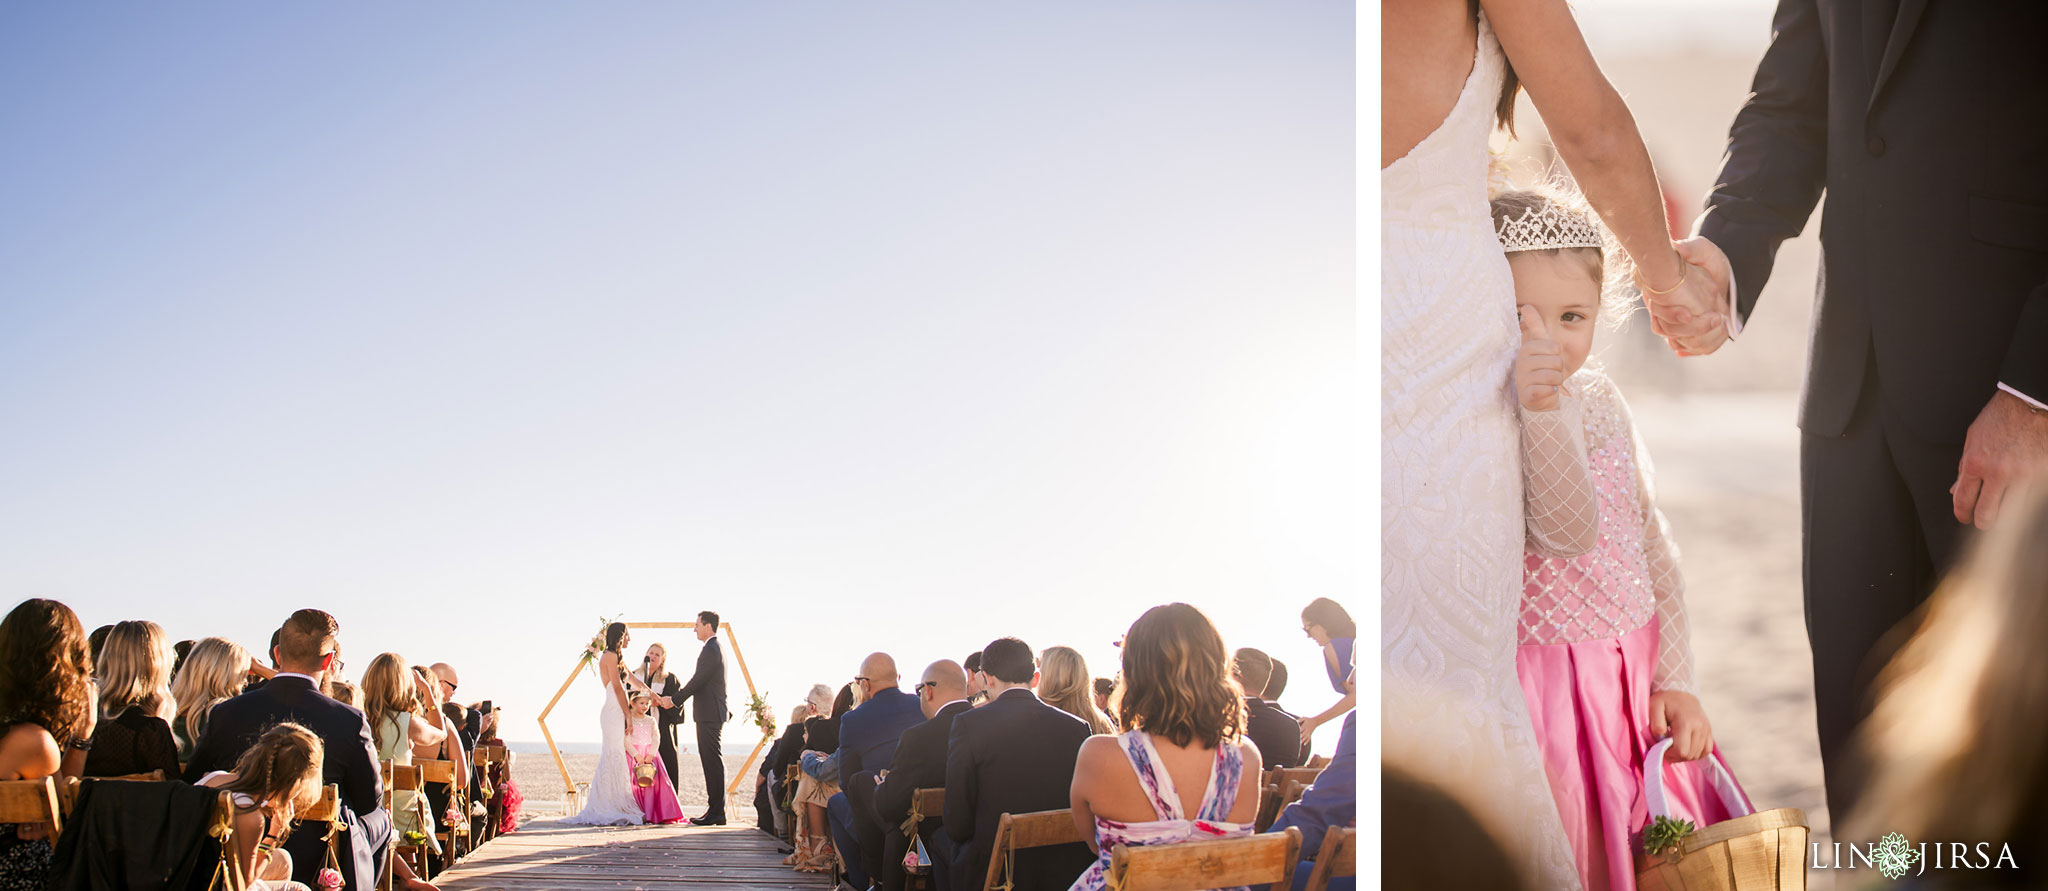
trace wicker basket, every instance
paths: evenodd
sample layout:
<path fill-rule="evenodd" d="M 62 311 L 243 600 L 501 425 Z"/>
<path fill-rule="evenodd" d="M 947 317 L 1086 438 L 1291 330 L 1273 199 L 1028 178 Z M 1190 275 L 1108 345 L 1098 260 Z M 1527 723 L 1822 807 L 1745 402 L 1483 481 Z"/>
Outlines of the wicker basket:
<path fill-rule="evenodd" d="M 1806 856 L 1810 831 L 1802 809 L 1780 808 L 1757 812 L 1742 793 L 1717 752 L 1709 756 L 1714 770 L 1715 788 L 1727 810 L 1742 815 L 1698 829 L 1682 841 L 1677 849 L 1655 857 L 1636 853 L 1638 891 L 1804 891 L 1806 884 Z M 1663 758 L 1673 741 L 1668 738 L 1657 743 L 1644 758 L 1645 765 L 1658 765 L 1659 769 L 1643 771 L 1650 819 L 1672 815 L 1663 788 Z"/>

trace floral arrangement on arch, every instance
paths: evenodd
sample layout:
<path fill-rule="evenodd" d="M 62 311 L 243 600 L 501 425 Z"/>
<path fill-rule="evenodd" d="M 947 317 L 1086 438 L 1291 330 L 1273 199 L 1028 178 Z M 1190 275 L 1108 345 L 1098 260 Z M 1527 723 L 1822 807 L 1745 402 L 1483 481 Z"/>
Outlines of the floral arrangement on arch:
<path fill-rule="evenodd" d="M 593 636 L 579 656 L 579 667 L 593 664 L 604 652 L 606 631 L 618 618 L 610 618 L 600 617 L 599 623 Z"/>
<path fill-rule="evenodd" d="M 777 727 L 775 720 L 769 708 L 765 692 L 752 694 L 747 702 L 747 709 L 751 722 L 760 728 L 765 735 L 773 735 Z"/>

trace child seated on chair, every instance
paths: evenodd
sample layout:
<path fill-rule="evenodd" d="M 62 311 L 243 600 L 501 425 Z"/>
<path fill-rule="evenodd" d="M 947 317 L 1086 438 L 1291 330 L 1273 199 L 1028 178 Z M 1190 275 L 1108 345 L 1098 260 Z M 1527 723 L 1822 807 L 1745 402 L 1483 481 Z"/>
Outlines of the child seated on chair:
<path fill-rule="evenodd" d="M 240 885 L 252 891 L 306 891 L 306 886 L 292 881 L 293 860 L 281 846 L 298 812 L 319 802 L 321 791 L 323 747 L 319 738 L 300 724 L 282 723 L 265 732 L 230 771 L 215 771 L 202 778 L 199 785 L 228 792 L 235 813 L 231 846 L 223 858 L 240 874 Z M 339 873 L 333 873 L 335 887 L 339 887 Z"/>

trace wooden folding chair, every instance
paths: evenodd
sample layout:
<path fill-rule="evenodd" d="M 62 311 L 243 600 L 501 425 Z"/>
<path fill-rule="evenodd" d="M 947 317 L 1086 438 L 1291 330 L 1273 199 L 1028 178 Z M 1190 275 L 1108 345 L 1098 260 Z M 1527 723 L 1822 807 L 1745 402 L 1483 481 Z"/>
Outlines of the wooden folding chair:
<path fill-rule="evenodd" d="M 1009 888 L 1012 884 L 1013 856 L 1017 850 L 1071 843 L 1085 843 L 1086 839 L 1075 824 L 1071 808 L 1020 814 L 1002 814 L 999 821 L 983 888 L 987 891 Z"/>
<path fill-rule="evenodd" d="M 1273 784 L 1265 784 L 1260 791 L 1260 806 L 1254 824 L 1255 832 L 1265 832 L 1274 824 L 1283 805 L 1280 788 Z"/>
<path fill-rule="evenodd" d="M 1346 827 L 1341 829 L 1333 828 L 1327 831 L 1306 884 L 1306 891 L 1326 891 L 1331 878 L 1352 876 L 1356 874 L 1355 853 L 1355 828 Z"/>
<path fill-rule="evenodd" d="M 1288 781 L 1298 782 L 1305 786 L 1313 785 L 1322 769 L 1305 767 L 1303 768 L 1286 768 L 1277 770 L 1277 777 L 1267 780 L 1284 788 Z"/>
<path fill-rule="evenodd" d="M 454 761 L 423 759 L 414 763 L 421 771 L 422 784 L 445 783 L 449 789 L 449 807 L 461 815 L 467 812 L 467 784 L 457 784 Z M 452 867 L 459 858 L 457 835 L 467 837 L 467 820 L 462 820 L 462 831 L 458 832 L 455 827 L 445 825 L 441 814 L 430 814 L 433 818 L 433 831 L 441 848 L 441 856 L 434 872 L 441 872 Z M 433 810 L 429 800 L 428 810 Z"/>
<path fill-rule="evenodd" d="M 414 792 L 412 810 L 419 815 L 424 831 L 431 830 L 432 825 L 425 809 L 420 768 L 415 765 L 398 765 L 383 760 L 382 765 L 385 781 L 385 809 L 391 812 L 395 792 Z M 427 871 L 427 846 L 422 843 L 409 843 L 402 837 L 394 839 L 390 849 L 390 860 L 404 859 L 416 875 L 424 876 Z M 384 891 L 390 891 L 394 865 L 388 861 L 384 870 L 385 880 L 379 885 Z"/>
<path fill-rule="evenodd" d="M 0 781 L 0 824 L 48 824 L 50 828 L 50 841 L 54 844 L 61 831 L 68 809 L 63 806 L 59 792 L 60 786 L 55 776 L 32 780 Z"/>
<path fill-rule="evenodd" d="M 1301 836 L 1299 829 L 1291 827 L 1282 833 L 1268 833 L 1236 838 L 1136 847 L 1117 845 L 1112 850 L 1107 886 L 1112 891 L 1196 891 L 1230 886 L 1271 884 L 1279 888 L 1290 887 L 1300 852 Z"/>
<path fill-rule="evenodd" d="M 1305 767 L 1319 770 L 1328 766 L 1331 762 L 1331 758 L 1326 755 L 1318 755 L 1309 759 L 1305 765 Z"/>
<path fill-rule="evenodd" d="M 940 787 L 914 789 L 911 796 L 910 807 L 901 829 L 908 840 L 913 851 L 919 839 L 919 826 L 925 820 L 943 817 L 944 789 Z M 906 875 L 906 887 L 928 888 L 935 887 L 931 875 Z"/>
<path fill-rule="evenodd" d="M 1279 798 L 1281 809 L 1299 801 L 1308 787 L 1307 785 L 1295 780 L 1289 780 L 1281 786 Z"/>
<path fill-rule="evenodd" d="M 479 772 L 482 802 L 485 806 L 485 816 L 471 816 L 471 850 L 496 837 L 497 823 L 492 815 L 500 792 L 491 777 L 491 765 L 505 763 L 503 747 L 487 744 L 480 744 L 473 750 L 473 768 Z"/>

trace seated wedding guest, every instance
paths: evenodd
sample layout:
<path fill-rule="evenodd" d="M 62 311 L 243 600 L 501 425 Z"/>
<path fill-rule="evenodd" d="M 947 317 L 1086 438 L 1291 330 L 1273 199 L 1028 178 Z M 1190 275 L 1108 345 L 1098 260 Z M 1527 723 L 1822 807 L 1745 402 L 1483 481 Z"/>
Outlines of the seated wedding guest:
<path fill-rule="evenodd" d="M 1301 613 L 1304 632 L 1321 648 L 1321 659 L 1332 688 L 1343 697 L 1319 715 L 1302 719 L 1300 735 L 1304 748 L 1308 745 L 1315 730 L 1322 725 L 1351 711 L 1355 704 L 1355 695 L 1346 692 L 1346 683 L 1356 631 L 1354 622 L 1341 605 L 1328 598 L 1316 598 Z"/>
<path fill-rule="evenodd" d="M 305 887 L 292 884 L 293 858 L 280 844 L 291 834 L 297 813 L 318 803 L 322 789 L 323 747 L 318 737 L 304 727 L 287 721 L 268 729 L 230 771 L 216 771 L 202 778 L 198 785 L 228 791 L 234 811 L 233 837 L 235 843 L 232 864 L 242 879 L 237 885 L 250 891 L 293 891 Z"/>
<path fill-rule="evenodd" d="M 962 666 L 948 659 L 928 665 L 913 692 L 926 719 L 902 732 L 891 767 L 874 790 L 876 816 L 884 826 L 900 827 L 908 817 L 914 791 L 920 788 L 939 788 L 945 784 L 948 748 L 953 721 L 972 707 L 967 703 L 967 676 Z M 940 820 L 935 815 L 920 822 L 919 832 L 933 861 L 932 875 L 939 891 L 949 891 L 956 886 L 950 871 L 959 858 L 959 847 L 941 831 Z M 901 861 L 908 847 L 886 849 L 884 855 Z"/>
<path fill-rule="evenodd" d="M 1097 677 L 1092 681 L 1095 707 L 1107 715 L 1110 711 L 1110 697 L 1115 688 L 1115 680 L 1108 678 Z"/>
<path fill-rule="evenodd" d="M 63 604 L 47 599 L 30 599 L 16 606 L 0 623 L 0 722 L 0 780 L 37 780 L 55 775 L 77 776 L 82 770 L 98 717 L 86 635 L 75 614 Z M 0 825 L 0 888 L 42 888 L 51 860 L 50 825 L 43 824 Z"/>
<path fill-rule="evenodd" d="M 977 886 L 987 874 L 1000 815 L 1059 809 L 1067 805 L 1067 791 L 1073 779 L 1077 753 L 1090 734 L 1087 723 L 1042 701 L 1032 692 L 1040 680 L 1030 647 L 1017 638 L 1003 638 L 990 643 L 981 653 L 990 696 L 988 704 L 955 718 L 948 747 L 943 826 L 953 841 L 966 847 L 953 876 L 957 887 Z M 1066 888 L 1092 859 L 1083 845 L 1075 844 L 1016 851 L 1012 879 L 1016 891 L 1055 891 Z"/>
<path fill-rule="evenodd" d="M 116 626 L 109 624 L 100 626 L 92 631 L 89 637 L 89 657 L 96 662 L 98 654 L 103 650 L 106 639 Z"/>
<path fill-rule="evenodd" d="M 182 667 L 196 641 L 188 639 L 176 642 L 173 646 L 174 658 L 172 666 L 172 675 L 174 679 Z"/>
<path fill-rule="evenodd" d="M 971 654 L 961 663 L 968 679 L 968 700 L 971 706 L 978 707 L 987 701 L 987 680 L 982 671 L 981 663 L 982 655 L 979 651 Z"/>
<path fill-rule="evenodd" d="M 99 689 L 100 718 L 91 742 L 93 747 L 85 762 L 85 776 L 122 776 L 160 770 L 168 777 L 178 776 L 178 747 L 167 718 L 175 716 L 176 704 L 170 690 L 170 673 L 175 654 L 162 628 L 152 621 L 123 621 L 114 626 L 96 660 Z"/>
<path fill-rule="evenodd" d="M 810 706 L 805 703 L 793 706 L 782 734 L 770 747 L 762 759 L 757 775 L 755 802 L 757 810 L 757 828 L 779 840 L 788 832 L 784 812 L 779 806 L 780 795 L 779 784 L 789 765 L 794 763 L 797 752 L 790 751 L 792 746 L 801 746 L 802 722 L 812 714 Z M 794 852 L 792 848 L 779 851 L 792 856 L 784 865 L 794 864 Z"/>
<path fill-rule="evenodd" d="M 177 706 L 177 715 L 172 728 L 177 741 L 177 755 L 180 760 L 189 760 L 195 741 L 201 736 L 211 711 L 215 705 L 241 694 L 252 661 L 249 653 L 237 643 L 219 637 L 208 637 L 195 642 L 182 667 L 176 672 L 172 685 L 172 696 Z"/>
<path fill-rule="evenodd" d="M 1277 706 L 1280 698 L 1286 688 L 1288 679 L 1288 672 L 1285 663 L 1277 658 L 1271 658 L 1272 668 L 1272 676 L 1262 698 Z"/>
<path fill-rule="evenodd" d="M 449 760 L 456 761 L 456 775 L 469 777 L 471 781 L 465 784 L 465 796 L 472 802 L 480 799 L 479 790 L 471 766 L 474 762 L 474 751 L 482 729 L 482 715 L 476 708 L 454 701 L 460 685 L 459 675 L 449 663 L 435 663 L 427 669 L 434 679 L 441 699 L 440 710 L 446 720 L 443 725 L 454 737 L 449 745 L 460 749 L 459 753 L 452 751 Z M 435 803 L 435 813 L 443 813 L 448 804 L 445 785 L 436 784 L 428 789 Z"/>
<path fill-rule="evenodd" d="M 1300 729 L 1297 719 L 1281 710 L 1253 691 L 1263 691 L 1269 682 L 1272 663 L 1267 654 L 1254 648 L 1240 648 L 1233 656 L 1233 675 L 1245 692 L 1247 734 L 1258 747 L 1266 769 L 1302 767 Z"/>
<path fill-rule="evenodd" d="M 1122 689 L 1117 705 L 1122 735 L 1092 737 L 1082 746 L 1073 773 L 1070 801 L 1075 822 L 1099 855 L 1072 886 L 1077 891 L 1105 889 L 1112 849 L 1117 845 L 1148 846 L 1251 835 L 1259 807 L 1260 752 L 1245 736 L 1242 692 L 1229 676 L 1229 659 L 1219 632 L 1205 615 L 1189 604 L 1175 603 L 1149 609 L 1129 630 L 1122 649 Z"/>
<path fill-rule="evenodd" d="M 901 837 L 900 827 L 884 827 L 874 816 L 873 799 L 877 773 L 891 767 L 896 747 L 904 730 L 924 720 L 916 698 L 901 690 L 897 668 L 891 655 L 877 652 L 864 659 L 854 684 L 865 694 L 864 701 L 847 714 L 840 728 L 840 747 L 835 756 L 843 790 L 827 804 L 834 839 L 855 887 L 866 887 L 871 879 L 885 891 L 901 891 L 904 871 L 900 859 L 894 863 L 885 863 L 884 849 Z"/>
<path fill-rule="evenodd" d="M 445 741 L 446 732 L 429 717 L 438 715 L 438 704 L 433 702 L 436 687 L 422 675 L 414 672 L 400 655 L 384 652 L 371 661 L 363 676 L 364 714 L 374 738 L 378 757 L 395 765 L 414 765 L 416 749 L 438 746 Z M 410 832 L 426 833 L 428 848 L 438 854 L 438 841 L 434 839 L 432 817 L 422 818 L 415 791 L 399 791 L 391 793 L 390 808 L 394 832 L 401 838 Z"/>
<path fill-rule="evenodd" d="M 793 802 L 799 816 L 796 836 L 795 869 L 800 872 L 833 873 L 839 868 L 828 826 L 827 810 L 831 799 L 839 795 L 840 783 L 831 754 L 839 749 L 839 729 L 844 715 L 852 709 L 856 698 L 855 687 L 850 684 L 840 690 L 829 709 L 805 721 L 805 740 L 799 760 L 801 774 Z"/>
<path fill-rule="evenodd" d="M 328 684 L 329 696 L 342 704 L 361 709 L 362 703 L 360 690 L 354 684 L 338 681 Z"/>
<path fill-rule="evenodd" d="M 1356 799 L 1356 710 L 1345 716 L 1332 759 L 1298 801 L 1284 808 L 1269 831 L 1282 832 L 1291 827 L 1299 829 L 1304 837 L 1300 855 L 1304 858 L 1295 871 L 1294 889 L 1303 889 L 1313 869 L 1311 858 L 1318 853 L 1328 830 L 1355 825 Z M 1356 886 L 1355 877 L 1333 877 L 1327 887 L 1333 891 L 1352 891 Z M 1355 670 L 1347 674 L 1347 689 L 1355 695 Z"/>
<path fill-rule="evenodd" d="M 1869 841 L 1897 831 L 1931 851 L 1944 843 L 1964 843 L 1969 854 L 1916 865 L 1913 888 L 2040 888 L 2048 885 L 2048 798 L 2048 752 L 2041 744 L 2048 725 L 2048 651 L 2039 644 L 2048 634 L 2048 513 L 2048 488 L 2004 503 L 1990 529 L 1977 535 L 1965 557 L 1927 600 L 1917 626 L 1877 677 L 1877 701 L 1855 741 L 1863 792 L 1855 809 L 1844 817 L 1842 838 Z"/>
<path fill-rule="evenodd" d="M 340 785 L 345 842 L 339 864 L 345 888 L 358 891 L 372 887 L 392 840 L 390 816 L 382 807 L 383 783 L 370 727 L 363 713 L 318 693 L 325 675 L 338 672 L 338 623 L 327 612 L 304 608 L 293 614 L 280 629 L 272 656 L 281 670 L 261 688 L 214 705 L 184 772 L 187 782 L 195 781 L 213 771 L 230 769 L 268 728 L 286 720 L 300 724 L 319 736 L 323 745 L 323 783 Z M 285 841 L 294 861 L 294 880 L 312 887 L 324 862 L 326 845 L 320 832 L 300 832 Z M 418 891 L 433 887 L 423 882 L 401 880 L 396 886 Z"/>
<path fill-rule="evenodd" d="M 1110 719 L 1095 706 L 1092 693 L 1092 683 L 1083 655 L 1067 646 L 1053 646 L 1040 653 L 1039 662 L 1041 678 L 1037 692 L 1042 701 L 1077 717 L 1088 725 L 1092 734 L 1114 734 L 1116 730 Z"/>

